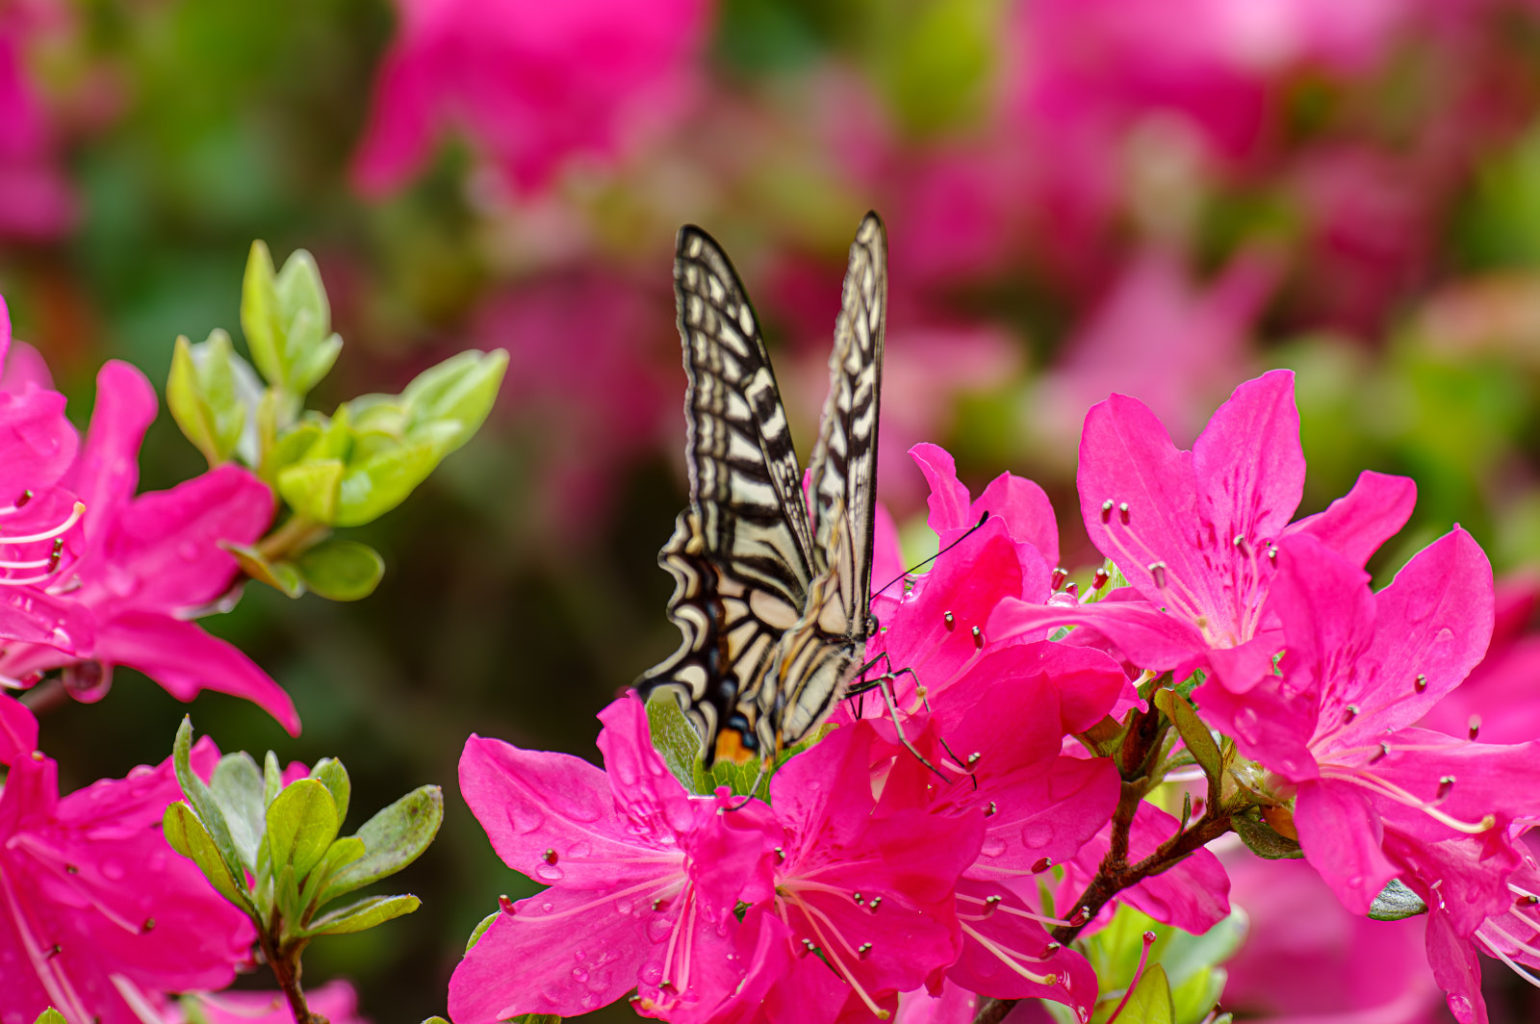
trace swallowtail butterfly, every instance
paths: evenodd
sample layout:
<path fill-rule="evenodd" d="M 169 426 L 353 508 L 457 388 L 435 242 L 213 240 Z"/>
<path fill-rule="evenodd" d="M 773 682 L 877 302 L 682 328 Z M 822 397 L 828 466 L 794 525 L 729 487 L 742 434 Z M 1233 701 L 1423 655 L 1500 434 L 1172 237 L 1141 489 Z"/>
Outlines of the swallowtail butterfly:
<path fill-rule="evenodd" d="M 885 233 L 880 219 L 871 212 L 861 222 L 850 251 L 830 362 L 831 383 L 812 457 L 807 498 L 783 405 L 756 318 L 737 274 L 718 244 L 705 231 L 686 225 L 678 235 L 673 273 L 687 382 L 686 405 L 690 501 L 658 559 L 676 583 L 666 612 L 684 634 L 678 651 L 637 680 L 644 699 L 660 687 L 674 687 L 704 743 L 703 760 L 769 761 L 818 727 L 858 670 L 876 623 L 869 611 L 879 400 L 887 282 Z"/>

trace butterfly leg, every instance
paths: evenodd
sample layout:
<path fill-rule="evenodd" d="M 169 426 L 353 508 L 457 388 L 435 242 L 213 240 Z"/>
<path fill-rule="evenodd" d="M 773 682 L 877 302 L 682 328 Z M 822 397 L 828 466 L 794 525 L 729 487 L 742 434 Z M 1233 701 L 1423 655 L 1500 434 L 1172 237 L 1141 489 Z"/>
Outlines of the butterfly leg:
<path fill-rule="evenodd" d="M 910 667 L 894 669 L 889 654 L 885 651 L 880 653 L 864 666 L 858 676 L 864 676 L 866 672 L 883 662 L 887 663 L 887 671 L 872 679 L 862 679 L 847 689 L 846 696 L 862 696 L 874 688 L 882 691 L 902 742 L 922 763 L 936 771 L 908 742 L 897 719 L 896 701 L 891 693 L 891 683 L 897 676 L 907 674 L 913 679 L 916 693 L 927 715 L 932 714 L 924 687 L 921 683 L 918 674 Z M 959 770 L 969 775 L 975 789 L 978 784 L 968 764 L 951 749 L 942 736 L 938 735 L 937 740 L 944 751 Z"/>

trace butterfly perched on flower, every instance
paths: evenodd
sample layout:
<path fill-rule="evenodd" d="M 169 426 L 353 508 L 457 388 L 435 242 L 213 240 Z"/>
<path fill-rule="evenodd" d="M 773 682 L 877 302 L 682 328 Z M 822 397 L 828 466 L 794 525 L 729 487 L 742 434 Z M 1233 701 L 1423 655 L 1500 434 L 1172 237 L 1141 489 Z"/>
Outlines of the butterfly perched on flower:
<path fill-rule="evenodd" d="M 635 684 L 645 698 L 660 687 L 674 687 L 703 741 L 703 762 L 769 760 L 816 729 L 859 670 L 867 641 L 877 627 L 868 610 L 875 501 L 876 451 L 887 281 L 885 233 L 879 217 L 870 212 L 862 221 L 850 250 L 830 364 L 831 383 L 810 465 L 807 495 L 784 408 L 756 318 L 735 269 L 714 239 L 695 226 L 681 228 L 676 247 L 674 282 L 687 379 L 686 413 L 690 498 L 658 560 L 676 582 L 666 613 L 681 629 L 684 641 L 673 655 L 643 675 Z"/>

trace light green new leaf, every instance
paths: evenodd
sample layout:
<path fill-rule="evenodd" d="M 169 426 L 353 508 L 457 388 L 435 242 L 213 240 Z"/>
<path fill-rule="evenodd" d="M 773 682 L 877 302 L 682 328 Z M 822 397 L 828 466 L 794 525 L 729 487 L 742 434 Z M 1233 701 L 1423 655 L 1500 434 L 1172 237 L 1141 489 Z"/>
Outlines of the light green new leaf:
<path fill-rule="evenodd" d="M 231 553 L 245 573 L 253 579 L 276 589 L 291 598 L 297 598 L 305 592 L 305 585 L 298 571 L 293 564 L 287 561 L 269 561 L 255 546 L 245 546 L 222 542 L 221 546 Z"/>
<path fill-rule="evenodd" d="M 34 1022 L 34 1024 L 68 1024 L 66 1018 L 56 1009 L 50 1006 L 39 1015 Z"/>
<path fill-rule="evenodd" d="M 222 811 L 208 788 L 192 769 L 190 763 L 193 732 L 189 716 L 184 716 L 175 738 L 173 750 L 173 764 L 175 773 L 182 791 L 230 873 L 234 875 L 241 861 Z"/>
<path fill-rule="evenodd" d="M 247 400 L 237 376 L 239 357 L 234 354 L 229 337 L 224 331 L 215 329 L 205 342 L 192 346 L 184 335 L 176 340 L 171 369 L 167 383 L 167 404 L 180 429 L 213 466 L 229 461 L 241 439 L 248 416 Z"/>
<path fill-rule="evenodd" d="M 367 545 L 353 540 L 330 538 L 305 550 L 296 557 L 293 564 L 307 588 L 322 597 L 334 601 L 350 601 L 362 599 L 374 591 L 384 574 L 385 564 L 379 553 Z"/>
<path fill-rule="evenodd" d="M 276 288 L 276 276 L 270 253 L 265 244 L 259 240 L 253 242 L 244 274 L 240 317 L 246 341 L 257 369 L 270 384 L 283 387 L 282 330 Z"/>
<path fill-rule="evenodd" d="M 503 912 L 499 910 L 488 915 L 479 922 L 467 940 L 465 951 L 469 952 Z"/>
<path fill-rule="evenodd" d="M 279 471 L 277 475 L 277 485 L 280 495 L 294 512 L 317 523 L 334 524 L 338 518 L 340 490 L 345 470 L 344 464 L 340 459 L 332 458 L 313 459 L 308 457 Z"/>
<path fill-rule="evenodd" d="M 671 772 L 687 789 L 696 792 L 707 792 L 708 781 L 702 771 L 697 779 L 700 738 L 671 692 L 660 690 L 645 704 L 651 740 Z"/>
<path fill-rule="evenodd" d="M 189 804 L 179 801 L 167 806 L 163 819 L 163 834 L 174 851 L 193 860 L 203 874 L 225 899 L 251 914 L 255 915 L 255 909 L 243 883 L 238 883 L 217 849 L 213 840 Z"/>
<path fill-rule="evenodd" d="M 500 349 L 489 353 L 474 351 L 462 352 L 423 372 L 406 387 L 401 396 L 408 410 L 406 434 L 414 439 L 426 424 L 453 424 L 453 430 L 441 438 L 444 455 L 463 445 L 483 423 L 494 403 L 507 366 L 508 354 Z"/>
<path fill-rule="evenodd" d="M 444 452 L 437 440 L 405 444 L 373 454 L 359 463 L 349 466 L 339 485 L 334 519 L 327 521 L 346 527 L 362 525 L 397 507 L 421 482 L 427 478 L 442 459 Z"/>
<path fill-rule="evenodd" d="M 1175 1014 L 1169 983 L 1164 969 L 1158 964 L 1150 964 L 1130 995 L 1122 1011 L 1121 1019 L 1142 1024 L 1174 1024 Z"/>
<path fill-rule="evenodd" d="M 413 895 L 369 897 L 316 918 L 310 925 L 297 933 L 301 936 L 307 937 L 325 934 L 342 934 L 361 931 L 414 911 L 420 906 L 420 899 Z"/>
<path fill-rule="evenodd" d="M 1158 708 L 1175 726 L 1189 752 L 1202 769 L 1212 788 L 1217 792 L 1223 769 L 1220 751 L 1211 733 L 1199 718 L 1186 698 L 1169 689 L 1162 688 L 1155 691 L 1153 699 Z"/>
<path fill-rule="evenodd" d="M 350 800 L 351 789 L 350 778 L 346 769 L 340 761 L 331 757 L 323 757 L 312 766 L 309 777 L 323 783 L 331 794 L 335 803 L 336 813 L 339 824 L 345 822 Z"/>
<path fill-rule="evenodd" d="M 232 841 L 246 870 L 256 871 L 258 849 L 265 827 L 265 804 L 262 774 L 249 754 L 243 751 L 225 755 L 217 765 L 211 779 L 209 790 L 225 817 Z"/>
<path fill-rule="evenodd" d="M 320 904 L 385 878 L 412 863 L 430 845 L 442 822 L 443 798 L 439 787 L 425 784 L 383 809 L 366 822 L 355 834 L 365 845 L 364 856 L 343 868 L 334 875 L 321 896 Z"/>
<path fill-rule="evenodd" d="M 336 804 L 326 786 L 316 779 L 301 779 L 284 788 L 267 807 L 267 841 L 275 875 L 282 865 L 292 865 L 296 878 L 303 878 L 322 858 L 337 835 L 339 826 Z"/>

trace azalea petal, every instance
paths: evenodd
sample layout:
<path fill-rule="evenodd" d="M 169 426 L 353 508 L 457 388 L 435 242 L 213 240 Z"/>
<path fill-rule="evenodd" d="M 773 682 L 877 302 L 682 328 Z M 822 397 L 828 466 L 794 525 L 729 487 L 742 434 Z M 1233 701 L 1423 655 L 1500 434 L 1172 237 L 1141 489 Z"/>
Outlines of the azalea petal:
<path fill-rule="evenodd" d="M 1430 915 L 1426 936 L 1428 959 L 1436 981 L 1447 994 L 1447 1006 L 1459 1024 L 1488 1024 L 1489 1020 L 1481 988 L 1481 973 L 1479 959 L 1472 943 L 1456 934 L 1443 914 L 1436 912 Z"/>
<path fill-rule="evenodd" d="M 1303 518 L 1289 525 L 1283 534 L 1308 533 L 1358 566 L 1363 566 L 1380 546 L 1404 526 L 1415 506 L 1416 486 L 1412 478 L 1363 471 L 1348 494 L 1335 500 L 1324 511 Z"/>
<path fill-rule="evenodd" d="M 45 360 L 34 346 L 26 343 L 13 341 L 9 354 L 3 357 L 4 368 L 0 375 L 0 391 L 16 394 L 22 393 L 30 386 L 46 391 L 55 390 L 52 378 Z M 1 323 L 4 315 L 0 315 Z"/>
<path fill-rule="evenodd" d="M 114 593 L 115 602 L 146 611 L 172 611 L 204 605 L 225 593 L 239 566 L 221 542 L 248 545 L 258 539 L 272 518 L 273 504 L 269 488 L 246 469 L 228 464 L 199 475 L 168 490 L 140 495 L 122 509 L 102 551 L 111 566 L 104 571 L 132 579 L 132 593 Z"/>
<path fill-rule="evenodd" d="M 1110 759 L 1061 756 L 1046 766 L 1040 764 L 983 781 L 970 803 L 986 811 L 985 836 L 978 859 L 965 874 L 976 879 L 1007 879 L 1035 869 L 1045 857 L 1051 864 L 1067 860 L 1108 824 L 1122 788 L 1117 772 Z"/>
<path fill-rule="evenodd" d="M 650 724 L 642 701 L 634 691 L 628 691 L 601 711 L 598 717 L 604 725 L 596 743 L 603 755 L 615 806 L 632 821 L 646 827 L 648 835 L 659 839 L 680 834 L 689 828 L 695 817 L 695 809 L 687 792 L 673 775 L 652 743 Z"/>
<path fill-rule="evenodd" d="M 1098 993 L 1096 974 L 1080 954 L 1055 943 L 1018 894 L 1005 886 L 964 879 L 958 883 L 959 918 L 965 935 L 962 952 L 947 972 L 947 979 L 977 994 L 1001 999 L 1045 998 L 1077 1008 L 1087 1020 Z"/>
<path fill-rule="evenodd" d="M 1345 655 L 1353 663 L 1368 644 L 1375 619 L 1375 602 L 1364 571 L 1311 536 L 1300 534 L 1279 542 L 1278 571 L 1272 582 L 1267 605 L 1282 624 L 1286 651 L 1280 666 L 1290 691 L 1319 693 L 1321 721 L 1338 721 L 1357 717 L 1343 714 L 1349 703 L 1361 708 L 1373 696 L 1374 674 L 1359 668 L 1353 673 L 1339 673 L 1337 664 Z M 1365 720 L 1378 721 L 1376 716 L 1364 715 Z"/>
<path fill-rule="evenodd" d="M 1375 760 L 1374 775 L 1438 807 L 1440 813 L 1475 824 L 1490 815 L 1496 820 L 1540 818 L 1540 741 L 1509 745 L 1477 743 L 1430 730 L 1410 728 L 1385 736 L 1385 743 L 1390 753 Z M 1442 838 L 1448 827 L 1409 808 L 1412 820 L 1426 820 L 1428 833 Z"/>
<path fill-rule="evenodd" d="M 1237 748 L 1244 756 L 1258 761 L 1290 781 L 1301 782 L 1317 778 L 1320 772 L 1309 744 L 1317 726 L 1314 702 L 1307 699 L 1290 700 L 1283 695 L 1278 685 L 1260 685 L 1243 694 L 1237 694 L 1213 679 L 1193 690 L 1193 697 L 1203 713 L 1204 721 L 1235 741 Z"/>
<path fill-rule="evenodd" d="M 11 765 L 19 759 L 28 756 L 37 749 L 38 725 L 36 717 L 28 707 L 9 695 L 0 693 L 0 764 Z"/>
<path fill-rule="evenodd" d="M 972 507 L 967 488 L 958 481 L 954 458 L 937 444 L 921 443 L 909 448 L 909 453 L 925 477 L 931 492 L 927 502 L 930 512 L 927 522 L 938 537 L 944 537 L 948 532 L 971 527 Z"/>
<path fill-rule="evenodd" d="M 1306 859 L 1323 877 L 1345 908 L 1354 913 L 1366 914 L 1373 900 L 1398 872 L 1382 851 L 1383 832 L 1380 820 L 1360 791 L 1350 784 L 1328 779 L 1303 784 L 1299 789 L 1294 812 L 1294 821 Z"/>
<path fill-rule="evenodd" d="M 526 1013 L 572 1016 L 590 1012 L 619 998 L 637 984 L 639 970 L 654 945 L 647 932 L 656 919 L 646 911 L 630 914 L 617 912 L 608 894 L 554 888 L 515 904 L 513 913 L 501 913 L 455 968 L 448 989 L 448 1011 L 453 1024 L 493 1024 Z"/>
<path fill-rule="evenodd" d="M 144 433 L 156 415 L 157 403 L 154 389 L 141 371 L 126 362 L 111 359 L 98 372 L 96 401 L 84 450 L 64 481 L 88 505 L 87 533 L 93 545 L 97 544 L 101 527 L 115 521 L 120 507 L 132 497 L 138 481 L 138 456 Z"/>
<path fill-rule="evenodd" d="M 1457 686 L 1479 662 L 1486 651 L 1493 624 L 1493 584 L 1490 564 L 1480 546 L 1464 531 L 1457 528 L 1419 552 L 1375 598 L 1376 622 L 1372 645 L 1363 655 L 1356 675 L 1369 685 L 1344 697 L 1377 709 L 1343 732 L 1342 743 L 1354 742 L 1366 733 L 1397 729 L 1414 723 L 1444 695 Z"/>
<path fill-rule="evenodd" d="M 1198 486 L 1191 453 L 1177 450 L 1161 424 L 1144 404 L 1122 395 L 1115 395 L 1090 409 L 1083 427 L 1077 483 L 1083 520 L 1093 544 L 1118 567 L 1140 595 L 1153 604 L 1171 606 L 1190 621 L 1211 613 L 1217 604 L 1211 593 L 1213 571 L 1194 542 L 1195 526 L 1207 519 L 1199 504 Z M 1150 567 L 1160 564 L 1163 585 L 1158 586 Z"/>
<path fill-rule="evenodd" d="M 79 440 L 74 429 L 64 415 L 65 397 L 56 392 L 28 386 L 18 393 L 0 393 L 0 454 L 15 491 L 0 496 L 0 504 L 11 505 L 25 490 L 50 486 L 60 479 L 75 458 Z"/>
<path fill-rule="evenodd" d="M 897 1011 L 893 1019 L 893 1024 L 971 1024 L 976 1014 L 978 999 L 976 994 L 950 981 L 942 983 L 940 994 L 934 995 L 924 988 L 901 994 Z"/>
<path fill-rule="evenodd" d="M 1306 466 L 1299 438 L 1299 415 L 1294 399 L 1294 374 L 1287 370 L 1273 370 L 1236 388 L 1229 400 L 1219 407 L 1195 442 L 1192 450 L 1194 471 L 1222 543 L 1228 545 L 1232 537 L 1244 537 L 1258 547 L 1266 541 L 1281 536 L 1302 497 Z"/>
<path fill-rule="evenodd" d="M 618 889 L 629 883 L 675 876 L 683 880 L 683 856 L 670 833 L 641 832 L 617 810 L 608 776 L 592 765 L 571 755 L 523 750 L 501 741 L 472 735 L 467 741 L 459 764 L 461 793 L 505 864 L 539 881 L 584 889 Z"/>
<path fill-rule="evenodd" d="M 189 701 L 201 690 L 214 690 L 246 699 L 267 711 L 292 735 L 297 735 L 301 724 L 291 699 L 279 685 L 237 647 L 204 631 L 199 625 L 157 612 L 124 611 L 99 627 L 94 654 L 103 663 L 125 665 L 143 672 L 178 700 Z"/>
<path fill-rule="evenodd" d="M 1458 934 L 1470 938 L 1490 919 L 1497 919 L 1499 927 L 1511 934 L 1519 915 L 1510 915 L 1516 897 L 1509 884 L 1523 883 L 1516 875 L 1525 865 L 1525 853 L 1499 829 L 1479 836 L 1451 836 L 1447 831 L 1433 841 L 1399 827 L 1407 822 L 1404 817 L 1398 822 L 1386 821 L 1383 848 L 1388 858 L 1397 866 L 1399 879 L 1419 894 Z"/>
<path fill-rule="evenodd" d="M 426 156 L 434 137 L 433 114 L 436 106 L 431 71 L 424 54 L 411 47 L 396 45 L 386 54 L 381 66 L 366 128 L 353 162 L 352 175 L 355 184 L 367 195 L 381 195 L 394 189 L 413 173 Z"/>
<path fill-rule="evenodd" d="M 89 608 L 66 597 L 54 596 L 34 587 L 0 587 L 0 638 L 17 645 L 15 650 L 7 652 L 6 671 L 22 677 L 34 669 L 18 667 L 32 659 L 23 655 L 24 645 L 40 645 L 37 661 L 66 663 L 73 660 L 71 654 L 91 650 L 96 640 L 96 619 Z"/>
<path fill-rule="evenodd" d="M 1105 600 L 1090 604 L 1038 603 L 1005 596 L 998 602 L 989 616 L 986 635 L 996 642 L 1004 643 L 1020 638 L 1042 639 L 1053 630 L 1068 625 L 1077 625 L 1091 628 L 1126 659 L 1142 668 L 1163 672 L 1193 662 L 1195 655 L 1207 651 L 1205 639 L 1188 620 L 1138 600 Z"/>
<path fill-rule="evenodd" d="M 976 523 L 985 512 L 1002 517 L 1012 538 L 1032 545 L 1041 555 L 1050 568 L 1057 565 L 1059 556 L 1058 533 L 1054 511 L 1046 492 L 1034 481 L 1008 473 L 1003 473 L 988 484 L 969 509 L 970 527 Z"/>

